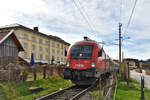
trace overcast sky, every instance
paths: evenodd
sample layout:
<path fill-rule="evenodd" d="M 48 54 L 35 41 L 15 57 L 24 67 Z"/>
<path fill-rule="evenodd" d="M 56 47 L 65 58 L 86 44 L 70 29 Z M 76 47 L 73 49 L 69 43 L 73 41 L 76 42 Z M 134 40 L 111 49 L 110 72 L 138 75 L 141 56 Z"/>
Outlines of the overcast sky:
<path fill-rule="evenodd" d="M 32 28 L 35 26 L 39 26 L 39 31 L 49 35 L 55 35 L 60 37 L 71 44 L 75 42 L 83 39 L 83 36 L 87 36 L 94 40 L 101 42 L 101 41 L 105 41 L 104 49 L 110 57 L 117 59 L 118 57 L 118 46 L 112 44 L 118 44 L 118 41 L 114 41 L 118 38 L 118 24 L 120 20 L 120 0 L 74 0 L 79 7 L 86 18 L 82 16 L 79 10 L 75 5 L 72 0 L 1 0 L 0 7 L 0 26 L 8 25 L 15 23 L 21 24 L 30 28 Z M 133 7 L 135 0 L 122 0 L 122 14 L 121 21 L 123 25 L 122 30 L 123 28 L 122 34 L 124 38 L 131 37 L 131 39 L 127 39 L 123 40 L 123 45 L 124 57 L 129 58 L 146 59 L 150 58 L 150 0 L 138 0 L 131 22 L 126 33 L 126 29 L 127 23 Z M 87 20 L 85 20 L 88 19 L 88 23 Z"/>

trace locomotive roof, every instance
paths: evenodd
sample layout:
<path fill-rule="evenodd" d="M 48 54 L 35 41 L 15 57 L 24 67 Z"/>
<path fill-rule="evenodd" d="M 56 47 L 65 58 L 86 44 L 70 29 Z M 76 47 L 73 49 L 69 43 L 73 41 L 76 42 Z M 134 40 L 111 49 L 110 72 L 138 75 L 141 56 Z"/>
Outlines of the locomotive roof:
<path fill-rule="evenodd" d="M 74 43 L 73 45 L 99 45 L 97 46 L 101 47 L 97 42 L 93 41 L 88 41 L 82 40 L 84 41 L 79 41 Z"/>

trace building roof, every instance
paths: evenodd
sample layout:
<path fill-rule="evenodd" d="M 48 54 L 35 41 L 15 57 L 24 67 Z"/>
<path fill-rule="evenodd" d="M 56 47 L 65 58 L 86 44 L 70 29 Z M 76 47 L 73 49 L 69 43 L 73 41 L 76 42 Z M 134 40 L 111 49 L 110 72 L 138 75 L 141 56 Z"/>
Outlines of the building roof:
<path fill-rule="evenodd" d="M 1 25 L 0 29 L 4 28 L 17 27 L 21 25 L 19 24 L 15 23 L 17 24 L 13 24 L 2 26 Z"/>
<path fill-rule="evenodd" d="M 59 37 L 50 35 L 47 35 L 41 32 L 33 30 L 33 29 L 27 27 L 20 24 L 11 24 L 9 25 L 5 25 L 7 26 L 0 27 L 0 30 L 5 29 L 11 29 L 18 28 L 22 28 L 35 33 L 38 34 L 39 34 L 48 38 L 50 38 L 56 41 L 64 43 L 68 45 L 71 45 Z"/>
<path fill-rule="evenodd" d="M 146 59 L 148 60 L 142 60 L 139 62 L 143 62 L 145 64 L 150 64 L 150 59 Z"/>
<path fill-rule="evenodd" d="M 129 58 L 126 58 L 123 60 L 130 61 L 138 62 L 138 59 Z"/>
<path fill-rule="evenodd" d="M 14 30 L 3 30 L 5 31 L 1 30 L 0 33 L 0 44 L 4 42 L 8 37 L 12 37 L 11 38 L 15 43 L 17 46 L 19 50 L 20 51 L 24 51 L 24 50 L 21 44 L 14 33 Z"/>

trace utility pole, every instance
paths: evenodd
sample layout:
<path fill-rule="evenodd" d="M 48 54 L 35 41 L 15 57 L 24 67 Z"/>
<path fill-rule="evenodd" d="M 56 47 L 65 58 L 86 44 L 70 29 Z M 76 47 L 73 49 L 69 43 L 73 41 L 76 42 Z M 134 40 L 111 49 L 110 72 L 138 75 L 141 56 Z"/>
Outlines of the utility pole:
<path fill-rule="evenodd" d="M 119 60 L 120 72 L 121 75 L 121 38 L 122 40 L 121 33 L 121 29 L 122 25 L 123 24 L 119 23 Z"/>

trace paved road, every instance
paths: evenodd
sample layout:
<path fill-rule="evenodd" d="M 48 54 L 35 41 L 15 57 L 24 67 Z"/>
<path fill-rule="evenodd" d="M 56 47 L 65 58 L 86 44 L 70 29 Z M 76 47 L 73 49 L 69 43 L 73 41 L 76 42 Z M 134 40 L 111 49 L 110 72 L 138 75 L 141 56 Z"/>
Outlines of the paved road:
<path fill-rule="evenodd" d="M 131 78 L 132 78 L 139 82 L 141 82 L 141 76 L 142 74 L 140 73 L 135 72 L 135 70 L 131 71 L 130 72 L 131 76 L 130 74 Z M 145 83 L 145 88 L 146 86 L 149 90 L 150 88 L 150 76 L 147 75 L 146 76 L 144 71 L 143 76 L 144 74 Z"/>

